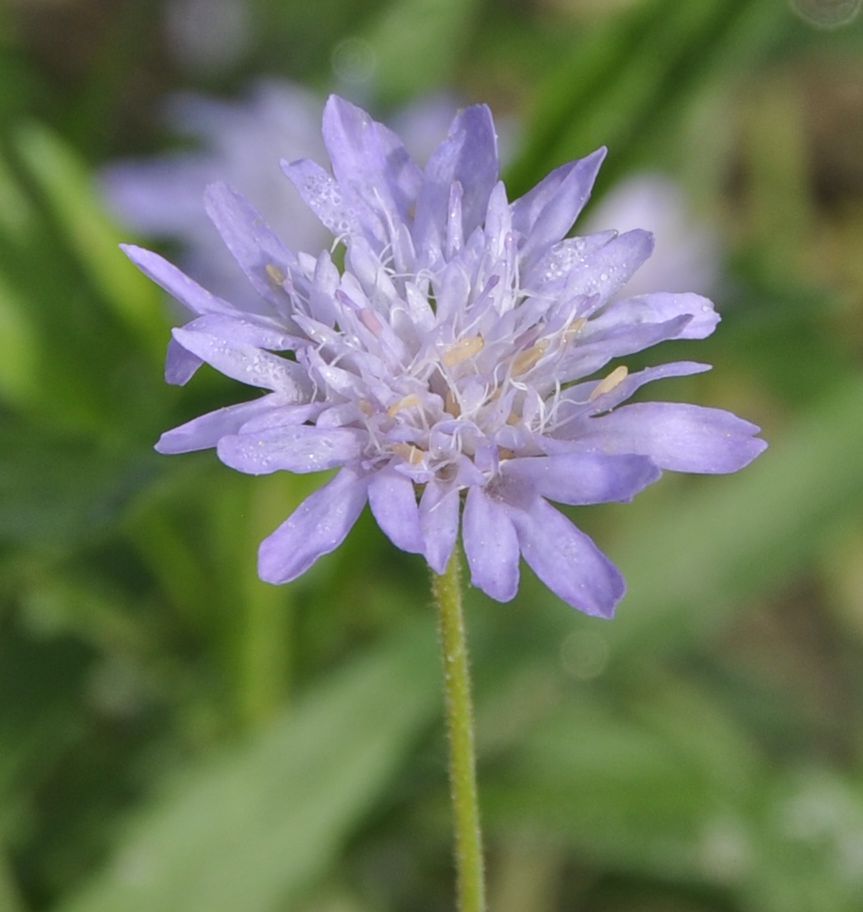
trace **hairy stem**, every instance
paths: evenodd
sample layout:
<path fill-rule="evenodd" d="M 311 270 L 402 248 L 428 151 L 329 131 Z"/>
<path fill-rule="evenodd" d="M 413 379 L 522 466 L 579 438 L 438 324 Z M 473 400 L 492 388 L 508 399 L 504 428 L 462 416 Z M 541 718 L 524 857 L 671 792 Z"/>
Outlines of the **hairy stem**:
<path fill-rule="evenodd" d="M 438 610 L 440 639 L 442 653 L 449 748 L 449 771 L 453 812 L 457 877 L 458 912 L 486 912 L 483 861 L 476 778 L 472 703 L 467 644 L 462 607 L 460 583 L 460 558 L 456 549 L 444 574 L 433 576 L 432 589 Z"/>

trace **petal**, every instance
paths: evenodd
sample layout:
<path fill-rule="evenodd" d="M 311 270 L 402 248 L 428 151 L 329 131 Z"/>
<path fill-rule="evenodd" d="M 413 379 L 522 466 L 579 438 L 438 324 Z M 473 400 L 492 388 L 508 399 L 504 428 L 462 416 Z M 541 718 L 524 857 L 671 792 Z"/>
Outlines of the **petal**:
<path fill-rule="evenodd" d="M 505 506 L 499 501 L 490 496 L 481 487 L 471 487 L 468 492 L 463 517 L 463 537 L 466 556 L 471 572 L 472 583 L 494 599 L 504 602 L 511 600 L 517 594 L 519 579 L 519 548 L 516 533 Z"/>
<path fill-rule="evenodd" d="M 485 216 L 491 192 L 498 180 L 499 164 L 496 133 L 490 109 L 484 105 L 474 105 L 459 112 L 453 121 L 447 137 L 430 157 L 425 170 L 424 180 L 417 204 L 415 231 L 418 247 L 430 243 L 440 248 L 447 234 L 453 234 L 453 229 L 447 230 L 449 207 L 453 186 L 457 184 L 461 188 L 458 194 L 461 222 L 461 238 L 467 237 Z"/>
<path fill-rule="evenodd" d="M 516 530 L 522 555 L 541 581 L 553 592 L 573 607 L 587 614 L 609 618 L 613 616 L 615 608 L 625 593 L 625 583 L 618 570 L 596 546 L 590 538 L 579 530 L 562 514 L 539 497 L 527 508 L 509 506 L 508 511 Z"/>
<path fill-rule="evenodd" d="M 194 313 L 199 315 L 213 313 L 236 314 L 237 310 L 234 306 L 210 293 L 162 257 L 152 252 L 134 245 L 120 244 L 121 249 L 140 270 L 169 294 Z"/>
<path fill-rule="evenodd" d="M 382 530 L 398 548 L 411 553 L 422 553 L 424 549 L 420 523 L 419 511 L 413 482 L 407 477 L 386 467 L 370 477 L 368 493 L 370 508 L 378 524 Z"/>
<path fill-rule="evenodd" d="M 444 574 L 451 557 L 458 536 L 460 497 L 458 489 L 453 485 L 448 485 L 433 479 L 427 483 L 419 504 L 420 524 L 424 542 L 424 553 L 431 568 L 438 574 Z"/>
<path fill-rule="evenodd" d="M 289 425 L 266 430 L 223 437 L 218 443 L 218 455 L 223 463 L 241 472 L 254 475 L 268 474 L 282 470 L 297 473 L 317 472 L 342 466 L 358 458 L 367 439 L 367 434 L 357 429 L 335 428 L 323 430 L 309 425 Z"/>
<path fill-rule="evenodd" d="M 207 186 L 204 198 L 206 211 L 230 251 L 258 294 L 280 311 L 289 305 L 289 297 L 278 278 L 289 275 L 292 267 L 296 265 L 296 258 L 282 243 L 270 229 L 261 215 L 245 198 L 222 182 L 218 182 Z"/>
<path fill-rule="evenodd" d="M 649 323 L 637 325 L 622 325 L 595 331 L 591 330 L 592 320 L 575 342 L 570 352 L 565 355 L 554 369 L 553 378 L 563 383 L 589 376 L 614 359 L 638 352 L 662 342 L 680 338 L 691 317 L 684 315 L 662 323 Z"/>
<path fill-rule="evenodd" d="M 333 177 L 315 162 L 308 160 L 299 160 L 291 162 L 283 161 L 282 168 L 285 174 L 292 182 L 303 200 L 327 230 L 337 237 L 347 234 L 359 234 L 360 225 L 356 212 L 344 201 L 341 190 Z"/>
<path fill-rule="evenodd" d="M 259 551 L 258 569 L 260 578 L 266 582 L 277 584 L 289 582 L 304 573 L 319 557 L 336 549 L 345 538 L 361 514 L 367 500 L 367 479 L 350 469 L 343 469 L 330 483 L 306 499 L 278 529 L 262 542 Z"/>
<path fill-rule="evenodd" d="M 760 428 L 724 410 L 677 403 L 640 403 L 623 406 L 610 413 L 587 421 L 574 443 L 594 451 L 605 453 L 634 453 L 647 456 L 662 468 L 674 471 L 715 474 L 737 471 L 751 462 L 766 448 L 766 442 L 754 436 Z"/>
<path fill-rule="evenodd" d="M 230 406 L 205 414 L 162 434 L 155 448 L 161 454 L 175 454 L 191 452 L 214 447 L 222 436 L 236 433 L 245 423 L 254 418 L 275 413 L 282 409 L 285 400 L 281 396 L 270 394 L 251 401 Z"/>
<path fill-rule="evenodd" d="M 302 366 L 248 344 L 233 341 L 232 339 L 186 329 L 175 329 L 172 334 L 180 345 L 227 376 L 250 385 L 281 392 L 288 401 L 297 402 L 307 400 L 310 394 L 311 386 Z"/>
<path fill-rule="evenodd" d="M 650 367 L 628 375 L 620 382 L 607 392 L 594 396 L 595 390 L 603 380 L 593 380 L 578 384 L 568 388 L 559 402 L 555 414 L 555 428 L 552 436 L 568 437 L 578 432 L 582 425 L 572 423 L 575 419 L 609 411 L 628 399 L 640 388 L 648 383 L 663 379 L 693 375 L 711 370 L 711 365 L 695 362 L 671 362 L 666 364 Z"/>
<path fill-rule="evenodd" d="M 201 359 L 186 350 L 175 339 L 171 338 L 168 347 L 164 374 L 166 382 L 170 384 L 182 386 L 187 383 L 203 363 Z"/>
<path fill-rule="evenodd" d="M 596 306 L 604 302 L 626 284 L 636 271 L 651 255 L 654 245 L 653 237 L 649 232 L 637 229 L 607 239 L 604 244 L 595 244 L 604 235 L 567 239 L 555 245 L 526 275 L 526 287 L 536 287 L 539 294 L 547 294 L 559 290 L 566 301 L 581 295 L 598 295 Z"/>
<path fill-rule="evenodd" d="M 333 172 L 340 186 L 377 215 L 383 216 L 383 222 L 407 221 L 409 209 L 415 203 L 421 182 L 421 171 L 412 160 L 398 136 L 382 124 L 373 120 L 367 112 L 337 96 L 330 96 L 325 107 L 323 121 L 323 136 L 333 167 Z"/>
<path fill-rule="evenodd" d="M 689 339 L 703 339 L 711 334 L 720 320 L 711 301 L 703 296 L 692 293 L 675 294 L 669 293 L 653 293 L 614 302 L 608 307 L 606 312 L 595 317 L 592 322 L 597 330 L 623 325 L 656 324 L 665 322 L 687 314 L 691 318 L 676 338 Z"/>
<path fill-rule="evenodd" d="M 241 315 L 206 314 L 186 324 L 183 329 L 189 331 L 200 332 L 222 338 L 228 338 L 235 342 L 273 351 L 287 351 L 294 350 L 307 343 L 307 340 L 285 332 L 283 327 L 268 317 L 251 314 Z"/>
<path fill-rule="evenodd" d="M 660 477 L 661 471 L 648 457 L 634 455 L 606 455 L 593 453 L 577 452 L 541 457 L 518 458 L 505 461 L 500 468 L 504 477 L 529 484 L 539 495 L 565 504 L 580 505 L 630 501 L 638 493 Z"/>
<path fill-rule="evenodd" d="M 513 227 L 523 235 L 524 241 L 520 253 L 525 263 L 542 254 L 553 244 L 561 240 L 569 231 L 588 200 L 599 169 L 606 154 L 605 148 L 601 148 L 588 156 L 554 172 L 513 205 Z"/>

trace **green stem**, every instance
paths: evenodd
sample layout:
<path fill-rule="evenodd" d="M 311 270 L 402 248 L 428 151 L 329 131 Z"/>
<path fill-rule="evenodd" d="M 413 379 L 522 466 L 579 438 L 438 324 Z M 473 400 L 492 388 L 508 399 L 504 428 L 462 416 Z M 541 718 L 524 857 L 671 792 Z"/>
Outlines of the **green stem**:
<path fill-rule="evenodd" d="M 449 771 L 454 822 L 455 856 L 457 875 L 458 912 L 482 912 L 486 909 L 482 847 L 476 782 L 473 717 L 467 644 L 461 601 L 459 556 L 456 549 L 444 574 L 433 576 L 432 588 L 439 615 L 440 638 L 444 670 L 445 694 L 449 743 Z"/>

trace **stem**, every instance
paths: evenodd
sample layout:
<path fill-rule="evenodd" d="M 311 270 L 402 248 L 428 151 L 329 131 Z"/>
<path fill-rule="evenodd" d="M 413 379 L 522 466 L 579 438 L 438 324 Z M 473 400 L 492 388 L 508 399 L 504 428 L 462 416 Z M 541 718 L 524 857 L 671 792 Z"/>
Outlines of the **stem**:
<path fill-rule="evenodd" d="M 433 575 L 432 588 L 439 615 L 439 625 L 444 674 L 445 697 L 449 743 L 449 771 L 453 812 L 457 877 L 458 912 L 486 912 L 483 861 L 476 779 L 472 704 L 467 643 L 461 601 L 459 556 L 456 549 L 443 576 Z"/>

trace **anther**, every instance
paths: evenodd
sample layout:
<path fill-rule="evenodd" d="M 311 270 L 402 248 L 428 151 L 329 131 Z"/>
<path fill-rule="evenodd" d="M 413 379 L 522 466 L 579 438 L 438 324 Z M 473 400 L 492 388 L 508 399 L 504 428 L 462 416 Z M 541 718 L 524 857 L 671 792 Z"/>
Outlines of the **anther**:
<path fill-rule="evenodd" d="M 607 376 L 596 385 L 589 396 L 590 403 L 599 397 L 612 391 L 628 376 L 628 367 L 621 365 L 616 368 Z"/>
<path fill-rule="evenodd" d="M 448 368 L 454 367 L 473 357 L 484 349 L 484 341 L 482 337 L 478 335 L 460 340 L 454 343 L 443 355 L 441 360 L 444 366 Z"/>
<path fill-rule="evenodd" d="M 265 270 L 269 278 L 274 285 L 278 287 L 282 287 L 286 279 L 285 273 L 278 267 L 271 263 L 266 265 Z"/>
<path fill-rule="evenodd" d="M 399 456 L 412 465 L 417 465 L 421 463 L 425 455 L 425 451 L 413 445 L 404 443 L 394 444 L 392 449 L 395 454 Z"/>
<path fill-rule="evenodd" d="M 387 410 L 387 414 L 391 417 L 394 417 L 401 411 L 408 408 L 417 407 L 421 405 L 419 397 L 415 394 L 409 394 L 390 406 Z"/>
<path fill-rule="evenodd" d="M 571 342 L 584 328 L 588 322 L 586 318 L 581 317 L 574 320 L 564 331 L 563 338 L 565 342 Z"/>
<path fill-rule="evenodd" d="M 519 354 L 513 361 L 512 370 L 512 375 L 517 376 L 525 373 L 535 366 L 548 349 L 549 344 L 547 340 L 540 340 L 535 345 Z"/>

